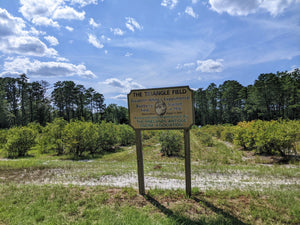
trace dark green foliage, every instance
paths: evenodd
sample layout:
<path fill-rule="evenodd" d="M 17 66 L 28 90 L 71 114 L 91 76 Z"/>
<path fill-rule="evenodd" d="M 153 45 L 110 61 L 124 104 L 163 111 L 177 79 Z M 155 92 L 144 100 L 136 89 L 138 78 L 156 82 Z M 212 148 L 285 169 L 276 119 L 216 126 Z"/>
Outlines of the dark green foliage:
<path fill-rule="evenodd" d="M 46 94 L 49 84 L 44 81 L 39 81 L 30 83 L 28 77 L 24 74 L 16 78 L 5 77 L 0 79 L 0 128 L 9 128 L 15 126 L 24 126 L 31 122 L 37 122 L 44 126 L 55 118 L 61 117 L 68 121 L 73 119 L 97 122 L 99 123 L 104 120 L 118 124 L 128 124 L 128 110 L 124 107 L 111 104 L 106 107 L 104 103 L 104 96 L 96 91 L 92 88 L 86 88 L 82 85 L 76 84 L 72 81 L 60 81 L 56 82 L 50 98 Z M 240 121 L 249 121 L 258 119 L 265 120 L 276 120 L 280 118 L 287 119 L 300 119 L 300 70 L 296 69 L 291 72 L 282 72 L 263 74 L 259 75 L 258 79 L 251 85 L 244 87 L 237 81 L 229 80 L 218 86 L 212 82 L 206 89 L 200 88 L 195 92 L 195 120 L 197 125 L 220 124 L 228 123 L 232 124 L 236 124 Z"/>
<path fill-rule="evenodd" d="M 7 130 L 1 129 L 0 130 L 0 150 L 3 148 L 7 141 Z"/>
<path fill-rule="evenodd" d="M 103 119 L 107 121 L 108 122 L 112 122 L 116 124 L 128 124 L 128 112 L 127 108 L 120 106 L 115 105 L 117 104 L 111 104 L 107 106 L 103 115 Z"/>
<path fill-rule="evenodd" d="M 9 128 L 15 126 L 24 126 L 31 122 L 37 122 L 44 126 L 54 118 L 61 117 L 68 121 L 72 119 L 82 119 L 89 120 L 93 122 L 99 122 L 104 118 L 102 118 L 105 108 L 103 95 L 90 88 L 86 90 L 83 85 L 77 85 L 72 81 L 59 81 L 54 84 L 54 89 L 51 94 L 52 99 L 48 98 L 46 93 L 49 85 L 46 81 L 40 81 L 29 83 L 26 75 L 22 74 L 17 78 L 6 77 L 4 78 L 0 78 L 0 128 Z M 126 121 L 125 117 L 122 121 Z"/>
<path fill-rule="evenodd" d="M 176 130 L 167 130 L 169 131 L 164 131 L 160 132 L 159 139 L 161 146 L 161 151 L 163 155 L 170 156 L 178 156 L 183 146 L 183 136 L 181 132 Z"/>
<path fill-rule="evenodd" d="M 276 120 L 280 118 L 289 119 L 300 119 L 300 69 L 296 69 L 292 72 L 278 72 L 275 74 L 271 73 L 259 75 L 258 79 L 251 85 L 244 87 L 236 81 L 226 81 L 218 87 L 214 83 L 210 84 L 206 90 L 199 88 L 195 93 L 195 109 L 196 125 L 219 124 L 229 123 L 232 124 L 236 124 L 240 121 L 249 121 L 257 119 L 266 120 Z"/>

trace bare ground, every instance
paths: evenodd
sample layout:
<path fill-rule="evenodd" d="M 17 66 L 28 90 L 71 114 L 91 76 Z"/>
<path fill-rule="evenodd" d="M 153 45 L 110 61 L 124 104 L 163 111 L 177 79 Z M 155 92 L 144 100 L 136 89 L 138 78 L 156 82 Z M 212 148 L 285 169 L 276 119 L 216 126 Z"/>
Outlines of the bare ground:
<path fill-rule="evenodd" d="M 80 177 L 75 174 L 79 173 L 78 169 L 65 169 L 55 168 L 53 169 L 24 169 L 0 171 L 0 183 L 13 182 L 27 184 L 52 184 L 93 186 L 97 185 L 115 187 L 129 187 L 138 188 L 138 179 L 136 171 L 120 175 L 105 175 L 91 178 L 87 176 Z M 293 177 L 255 176 L 241 170 L 237 170 L 229 172 L 216 172 L 212 173 L 205 171 L 196 173 L 192 173 L 192 187 L 196 187 L 200 190 L 215 189 L 223 190 L 227 189 L 244 189 L 261 190 L 267 188 L 288 188 L 291 186 L 300 185 L 300 179 Z M 145 174 L 145 183 L 146 189 L 152 189 L 156 188 L 163 189 L 185 189 L 185 177 L 184 173 L 170 173 L 158 171 L 154 171 Z"/>

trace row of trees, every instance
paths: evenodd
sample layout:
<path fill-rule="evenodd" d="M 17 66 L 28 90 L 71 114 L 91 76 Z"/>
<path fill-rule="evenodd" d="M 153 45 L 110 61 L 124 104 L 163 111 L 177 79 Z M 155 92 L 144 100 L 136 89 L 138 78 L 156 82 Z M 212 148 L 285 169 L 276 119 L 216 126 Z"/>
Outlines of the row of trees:
<path fill-rule="evenodd" d="M 83 85 L 76 84 L 72 81 L 59 81 L 54 84 L 52 92 L 49 94 L 49 85 L 46 81 L 29 82 L 25 74 L 21 74 L 19 78 L 0 78 L 0 128 L 7 128 L 15 126 L 24 126 L 31 122 L 37 122 L 43 125 L 54 120 L 56 118 L 61 117 L 68 121 L 75 119 L 96 122 L 100 122 L 104 120 L 116 123 L 128 123 L 128 112 L 127 108 L 113 104 L 106 106 L 104 103 L 104 96 L 91 88 L 86 89 Z M 298 68 L 292 72 L 281 72 L 265 74 L 260 75 L 253 85 L 249 85 L 245 87 L 238 82 L 233 80 L 229 80 L 218 86 L 212 82 L 207 89 L 199 88 L 195 93 L 195 111 L 196 125 L 217 124 L 222 124 L 227 123 L 236 124 L 240 121 L 249 121 L 258 119 L 265 120 L 269 120 L 281 118 L 288 119 L 300 119 L 300 70 Z"/>
<path fill-rule="evenodd" d="M 76 84 L 72 81 L 59 81 L 54 84 L 53 91 L 49 94 L 50 85 L 44 81 L 28 82 L 28 78 L 24 73 L 17 78 L 9 78 L 11 77 L 0 78 L 0 128 L 7 128 L 15 126 L 23 126 L 33 122 L 37 122 L 43 125 L 54 120 L 56 118 L 61 117 L 68 121 L 75 119 L 97 122 L 104 120 L 116 123 L 128 123 L 127 108 L 113 104 L 106 106 L 104 103 L 104 96 L 91 88 L 86 89 L 83 85 Z"/>
<path fill-rule="evenodd" d="M 209 85 L 207 89 L 198 89 L 195 94 L 195 116 L 197 125 L 216 124 L 222 124 L 227 123 L 236 124 L 240 121 L 249 121 L 258 119 L 265 120 L 269 120 L 281 118 L 288 119 L 300 119 L 300 70 L 298 68 L 292 72 L 277 72 L 277 74 L 270 73 L 266 74 L 261 74 L 255 82 L 254 85 L 250 85 L 245 87 L 238 82 L 233 80 L 229 80 L 218 86 L 213 83 Z"/>

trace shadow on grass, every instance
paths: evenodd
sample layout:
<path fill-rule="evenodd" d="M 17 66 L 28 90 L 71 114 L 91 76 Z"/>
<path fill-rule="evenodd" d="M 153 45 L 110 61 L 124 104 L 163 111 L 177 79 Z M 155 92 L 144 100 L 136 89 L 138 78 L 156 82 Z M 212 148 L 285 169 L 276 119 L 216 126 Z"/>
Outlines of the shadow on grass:
<path fill-rule="evenodd" d="M 241 221 L 237 218 L 221 209 L 217 207 L 211 203 L 203 199 L 201 199 L 201 200 L 195 197 L 193 197 L 191 198 L 197 202 L 197 203 L 201 203 L 208 208 L 217 214 L 220 215 L 226 219 L 227 220 L 225 221 L 232 222 L 228 224 L 241 225 L 247 225 L 247 224 Z"/>
<path fill-rule="evenodd" d="M 201 200 L 195 197 L 190 198 L 192 199 L 198 203 L 200 203 L 211 210 L 217 214 L 217 216 L 212 216 L 202 215 L 204 216 L 199 215 L 198 219 L 191 219 L 182 215 L 175 213 L 171 210 L 167 208 L 151 196 L 148 194 L 144 195 L 144 196 L 146 200 L 158 209 L 169 218 L 173 220 L 175 224 L 198 225 L 206 225 L 225 224 L 242 225 L 246 225 L 248 224 L 244 223 L 237 218 L 233 216 L 221 209 L 215 206 L 211 203 L 205 200 Z"/>
<path fill-rule="evenodd" d="M 147 195 L 144 196 L 147 201 L 151 203 L 151 204 L 157 208 L 168 217 L 175 221 L 177 225 L 178 224 L 186 224 L 191 225 L 202 224 L 198 222 L 200 221 L 195 221 L 180 215 L 175 214 L 173 211 L 167 208 L 160 203 L 155 199 L 149 195 L 145 194 Z"/>

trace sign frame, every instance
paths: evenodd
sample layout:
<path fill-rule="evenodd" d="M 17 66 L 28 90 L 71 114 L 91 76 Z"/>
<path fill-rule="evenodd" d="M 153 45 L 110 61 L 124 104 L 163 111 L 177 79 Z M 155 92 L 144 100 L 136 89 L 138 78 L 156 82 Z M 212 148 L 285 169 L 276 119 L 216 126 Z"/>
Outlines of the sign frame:
<path fill-rule="evenodd" d="M 195 120 L 194 97 L 194 92 L 187 86 L 178 86 L 176 87 L 159 88 L 147 89 L 137 89 L 131 90 L 127 97 L 128 105 L 129 123 L 131 127 L 135 130 L 136 136 L 136 146 L 138 178 L 139 193 L 142 195 L 145 195 L 144 172 L 143 162 L 142 139 L 141 130 L 169 130 L 184 129 L 184 141 L 185 163 L 185 171 L 186 191 L 186 195 L 190 197 L 191 195 L 191 171 L 190 148 L 190 131 L 191 127 L 195 124 Z M 142 127 L 136 128 L 134 125 L 133 127 L 131 118 L 132 114 L 132 110 L 130 107 L 130 95 L 134 92 L 144 92 L 146 96 L 145 92 L 154 93 L 165 95 L 169 95 L 170 90 L 180 90 L 187 90 L 190 92 L 190 99 L 188 103 L 191 108 L 190 114 L 186 117 L 191 116 L 190 121 L 191 119 L 189 126 L 169 127 Z M 163 109 L 163 111 L 156 111 L 156 106 L 155 108 L 156 114 L 163 117 L 166 113 L 167 109 Z M 154 108 L 154 106 L 149 104 L 149 108 Z M 182 93 L 178 93 L 182 96 L 184 96 L 184 91 Z M 154 104 L 161 104 L 159 102 Z M 178 115 L 181 114 L 179 110 Z"/>
<path fill-rule="evenodd" d="M 172 87 L 159 88 L 143 89 L 135 89 L 131 90 L 129 94 L 127 94 L 128 110 L 129 121 L 129 125 L 135 130 L 162 130 L 191 129 L 191 128 L 195 123 L 195 119 L 194 98 L 194 91 L 189 88 L 189 86 L 176 86 Z M 169 90 L 169 91 L 176 90 L 188 90 L 190 99 L 186 100 L 186 104 L 190 104 L 189 107 L 191 107 L 191 111 L 189 113 L 191 118 L 188 119 L 190 123 L 188 126 L 183 126 L 163 127 L 141 127 L 137 128 L 137 127 L 132 125 L 132 119 L 133 113 L 131 107 L 130 101 L 131 95 L 135 92 L 161 92 L 165 91 L 165 93 Z M 158 116 L 162 118 L 167 117 L 168 117 L 168 106 L 166 110 L 166 115 Z M 168 96 L 172 96 L 174 99 L 176 96 L 176 94 L 172 95 L 173 94 L 164 94 Z M 180 97 L 184 96 L 184 94 L 179 94 Z M 177 117 L 181 115 L 177 112 Z M 155 107 L 154 104 L 155 102 L 151 104 L 153 104 L 153 108 Z M 154 116 L 153 114 L 149 116 Z M 163 93 L 162 96 L 164 96 L 164 95 Z M 168 103 L 167 100 L 166 103 Z M 147 117 L 147 115 L 144 116 Z M 150 104 L 152 103 L 147 103 Z"/>

